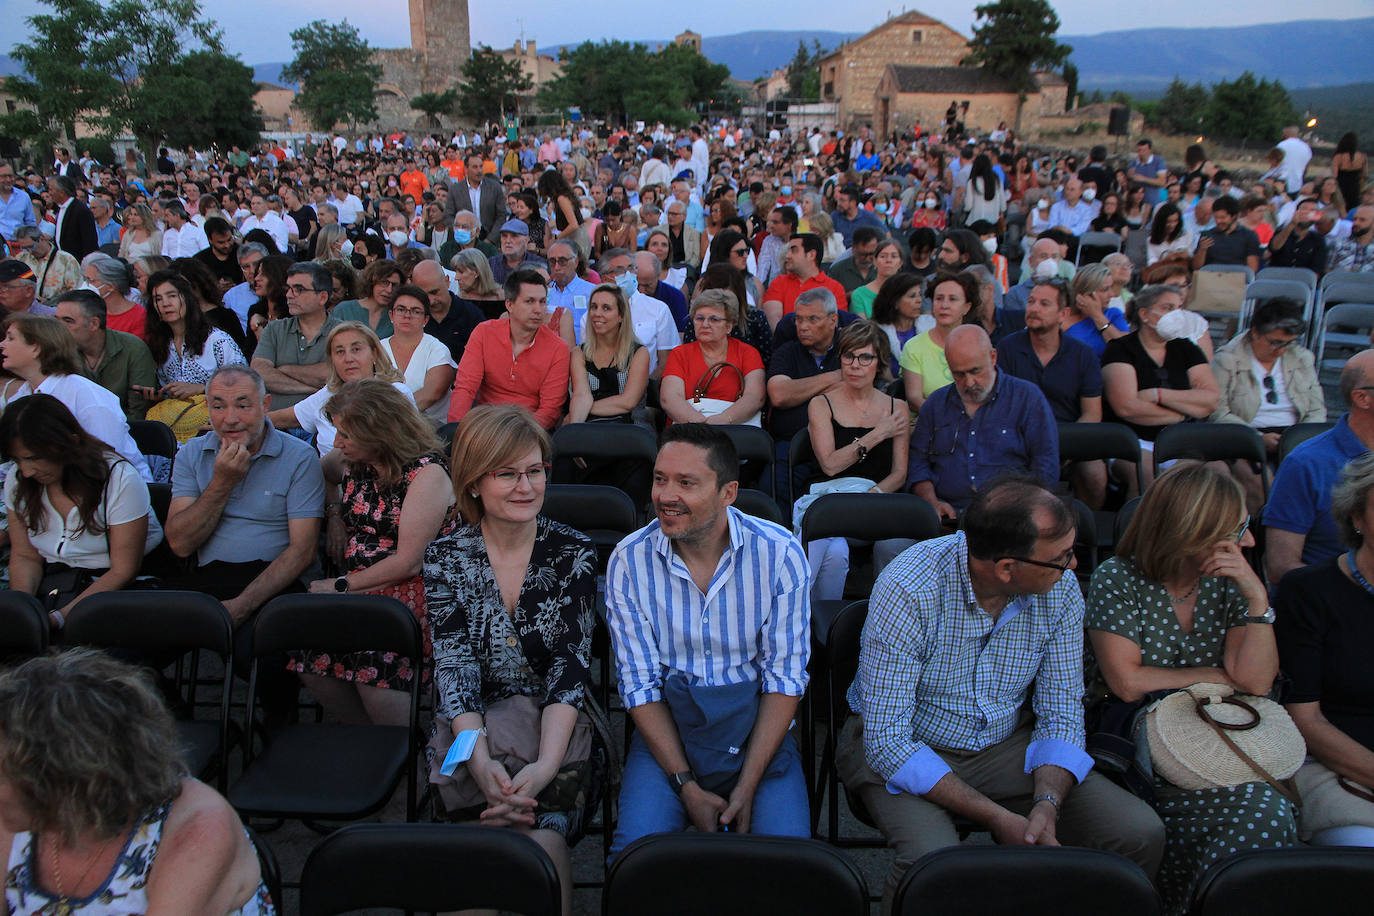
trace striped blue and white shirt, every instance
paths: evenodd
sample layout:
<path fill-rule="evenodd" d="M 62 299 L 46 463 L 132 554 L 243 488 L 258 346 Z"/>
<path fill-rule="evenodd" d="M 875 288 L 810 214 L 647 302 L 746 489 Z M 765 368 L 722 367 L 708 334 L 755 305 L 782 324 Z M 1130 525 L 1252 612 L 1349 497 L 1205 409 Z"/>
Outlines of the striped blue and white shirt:
<path fill-rule="evenodd" d="M 728 508 L 729 543 L 704 595 L 656 521 L 623 540 L 612 555 L 607 573 L 606 600 L 608 621 L 617 661 L 619 690 L 627 708 L 661 700 L 664 676 L 670 672 L 683 672 L 694 684 L 719 685 L 759 681 L 762 692 L 802 696 L 808 683 L 807 666 L 810 648 L 809 564 L 797 540 L 784 528 Z"/>
<path fill-rule="evenodd" d="M 1084 600 L 1073 575 L 1066 575 L 1046 594 L 1017 596 L 995 620 L 979 606 L 969 575 L 966 537 L 963 532 L 919 543 L 889 564 L 876 581 L 862 638 L 858 676 L 848 693 L 849 705 L 863 717 L 866 759 L 873 771 L 885 779 L 890 793 L 926 794 L 950 769 L 934 750 L 981 751 L 1010 737 L 1017 727 L 1026 695 L 1031 692 L 1035 724 L 1025 758 L 1025 773 L 1045 763 L 1067 768 L 1081 783 L 1093 764 L 1084 750 L 1082 657 Z"/>

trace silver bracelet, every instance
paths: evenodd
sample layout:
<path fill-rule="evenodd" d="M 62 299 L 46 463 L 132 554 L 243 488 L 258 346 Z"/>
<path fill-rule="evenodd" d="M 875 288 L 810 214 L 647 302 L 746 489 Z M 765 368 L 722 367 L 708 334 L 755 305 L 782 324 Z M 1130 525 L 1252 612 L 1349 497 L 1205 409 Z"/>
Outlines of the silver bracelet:
<path fill-rule="evenodd" d="M 1057 796 L 1052 793 L 1046 793 L 1034 797 L 1033 802 L 1033 806 L 1042 801 L 1049 802 L 1055 809 L 1057 814 L 1060 810 L 1060 802 Z"/>

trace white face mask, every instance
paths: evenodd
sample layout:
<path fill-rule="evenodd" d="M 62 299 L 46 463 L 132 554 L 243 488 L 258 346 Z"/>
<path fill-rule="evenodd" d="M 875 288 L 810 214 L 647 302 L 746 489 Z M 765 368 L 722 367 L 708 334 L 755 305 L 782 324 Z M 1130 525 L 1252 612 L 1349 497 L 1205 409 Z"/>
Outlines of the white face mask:
<path fill-rule="evenodd" d="M 1089 187 L 1082 191 L 1082 199 L 1090 203 L 1095 200 L 1096 194 L 1095 188 Z"/>
<path fill-rule="evenodd" d="M 994 238 L 990 238 L 982 240 L 982 245 L 985 251 L 990 254 L 995 254 L 997 250 L 997 240 Z"/>
<path fill-rule="evenodd" d="M 91 283 L 87 280 L 84 280 L 75 288 L 79 290 L 87 290 L 95 293 L 103 298 L 104 295 L 101 291 L 100 287 Z"/>
<path fill-rule="evenodd" d="M 1050 205 L 1048 198 L 1042 198 L 1038 201 L 1037 206 L 1040 209 L 1045 210 L 1049 209 Z"/>
<path fill-rule="evenodd" d="M 1052 278 L 1058 275 L 1058 260 L 1052 257 L 1038 263 L 1033 272 L 1034 279 L 1045 279 Z"/>
<path fill-rule="evenodd" d="M 354 247 L 353 243 L 349 240 L 345 239 L 340 246 L 340 253 L 343 258 L 347 259 L 352 255 Z"/>
<path fill-rule="evenodd" d="M 1190 327 L 1192 323 L 1190 313 L 1182 309 L 1177 309 L 1169 312 L 1160 318 L 1156 324 L 1155 329 L 1159 336 L 1166 340 L 1183 339 L 1189 336 Z"/>
<path fill-rule="evenodd" d="M 938 201 L 934 199 L 926 199 L 924 202 L 924 207 L 928 209 L 933 209 L 938 205 Z"/>
<path fill-rule="evenodd" d="M 409 240 L 408 234 L 400 230 L 393 230 L 387 233 L 387 238 L 393 247 L 400 248 L 406 246 Z"/>

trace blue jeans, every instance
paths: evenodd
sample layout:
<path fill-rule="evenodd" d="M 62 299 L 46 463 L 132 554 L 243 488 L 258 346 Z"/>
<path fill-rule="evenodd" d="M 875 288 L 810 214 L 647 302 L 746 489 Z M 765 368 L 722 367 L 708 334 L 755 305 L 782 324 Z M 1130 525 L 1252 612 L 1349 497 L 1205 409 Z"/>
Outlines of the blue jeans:
<path fill-rule="evenodd" d="M 685 808 L 671 786 L 668 779 L 639 734 L 635 732 L 626 758 L 619 801 L 619 816 L 610 851 L 610 859 L 614 860 L 625 846 L 639 838 L 651 834 L 682 831 L 690 824 Z M 779 775 L 763 779 L 756 790 L 752 806 L 750 833 L 807 838 L 811 836 L 809 803 L 798 749 L 790 731 L 776 753 L 785 767 Z"/>

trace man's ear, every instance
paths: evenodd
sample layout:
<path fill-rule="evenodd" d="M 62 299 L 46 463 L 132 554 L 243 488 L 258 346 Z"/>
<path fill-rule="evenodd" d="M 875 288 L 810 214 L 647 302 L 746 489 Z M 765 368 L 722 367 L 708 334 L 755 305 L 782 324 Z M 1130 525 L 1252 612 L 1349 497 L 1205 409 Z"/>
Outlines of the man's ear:
<path fill-rule="evenodd" d="M 722 495 L 725 506 L 729 506 L 734 504 L 737 498 L 739 487 L 738 481 L 730 481 L 723 486 L 722 491 Z"/>

